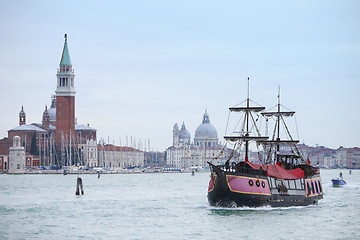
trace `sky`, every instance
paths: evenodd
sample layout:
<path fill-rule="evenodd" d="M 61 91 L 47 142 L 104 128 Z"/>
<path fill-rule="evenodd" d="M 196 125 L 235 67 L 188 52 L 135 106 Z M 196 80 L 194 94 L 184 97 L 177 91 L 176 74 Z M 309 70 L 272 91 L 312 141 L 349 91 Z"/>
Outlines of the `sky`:
<path fill-rule="evenodd" d="M 281 89 L 281 103 L 295 112 L 299 140 L 310 146 L 320 145 L 331 148 L 346 147 L 359 147 L 360 123 L 360 2 L 347 0 L 307 1 L 192 1 L 143 1 L 139 0 L 129 1 L 3 1 L 0 6 L 0 138 L 7 137 L 7 131 L 18 126 L 18 116 L 22 105 L 27 117 L 27 123 L 41 122 L 44 109 L 51 104 L 51 97 L 56 89 L 56 72 L 59 66 L 64 40 L 64 33 L 68 34 L 68 45 L 72 64 L 75 70 L 76 108 L 77 122 L 97 129 L 98 140 L 102 138 L 118 145 L 126 143 L 126 138 L 144 142 L 149 139 L 153 150 L 163 151 L 172 144 L 172 128 L 176 122 L 180 127 L 183 122 L 193 138 L 197 127 L 201 124 L 203 115 L 207 108 L 211 123 L 217 129 L 219 140 L 224 136 L 228 114 L 228 108 L 247 99 L 247 78 L 250 77 L 250 98 L 261 105 L 270 108 L 276 105 L 279 85 Z"/>

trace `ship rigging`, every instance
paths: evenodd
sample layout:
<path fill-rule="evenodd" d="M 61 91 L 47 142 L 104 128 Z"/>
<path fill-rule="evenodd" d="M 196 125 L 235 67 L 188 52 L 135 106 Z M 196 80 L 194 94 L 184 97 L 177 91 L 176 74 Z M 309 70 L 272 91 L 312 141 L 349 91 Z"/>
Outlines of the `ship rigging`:
<path fill-rule="evenodd" d="M 223 165 L 215 165 L 210 162 L 208 162 L 212 169 L 208 192 L 208 199 L 211 206 L 223 206 L 227 207 L 236 206 L 248 206 L 253 207 L 269 205 L 274 207 L 281 206 L 294 206 L 314 204 L 323 197 L 320 175 L 319 169 L 310 165 L 303 157 L 297 146 L 299 140 L 294 140 L 285 121 L 285 117 L 294 117 L 295 111 L 284 111 L 280 102 L 280 91 L 278 95 L 278 102 L 276 111 L 264 111 L 265 107 L 254 105 L 249 96 L 249 78 L 247 98 L 244 102 L 245 106 L 237 105 L 229 108 L 230 113 L 239 113 L 242 115 L 236 125 L 232 133 L 224 136 L 227 144 L 234 144 L 234 149 L 231 155 Z M 269 121 L 274 120 L 275 125 L 271 137 L 261 134 L 260 128 L 258 123 L 260 118 L 265 118 L 266 122 L 267 134 L 268 130 Z M 249 162 L 250 143 L 256 143 L 258 163 Z M 235 156 L 239 156 L 240 161 L 236 160 Z M 280 132 L 283 126 L 284 133 Z"/>

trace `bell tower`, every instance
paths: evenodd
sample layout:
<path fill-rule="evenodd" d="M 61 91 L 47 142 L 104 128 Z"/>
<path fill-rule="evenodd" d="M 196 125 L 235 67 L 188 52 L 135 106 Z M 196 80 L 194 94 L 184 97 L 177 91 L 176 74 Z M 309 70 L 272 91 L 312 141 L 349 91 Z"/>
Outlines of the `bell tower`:
<path fill-rule="evenodd" d="M 56 127 L 55 140 L 57 145 L 59 146 L 63 140 L 67 139 L 68 142 L 71 134 L 74 140 L 75 130 L 75 95 L 74 80 L 75 76 L 74 71 L 72 68 L 69 52 L 67 44 L 67 34 L 65 34 L 65 39 L 64 46 L 59 67 L 57 71 L 57 87 L 55 92 L 56 94 Z"/>
<path fill-rule="evenodd" d="M 177 146 L 179 142 L 179 129 L 177 123 L 175 123 L 173 127 L 173 146 Z"/>
<path fill-rule="evenodd" d="M 26 123 L 26 114 L 23 109 L 23 105 L 19 114 L 19 123 L 20 127 L 21 125 L 25 125 Z"/>
<path fill-rule="evenodd" d="M 49 127 L 50 118 L 47 108 L 47 106 L 45 106 L 45 111 L 43 113 L 42 126 L 46 129 L 50 128 Z"/>

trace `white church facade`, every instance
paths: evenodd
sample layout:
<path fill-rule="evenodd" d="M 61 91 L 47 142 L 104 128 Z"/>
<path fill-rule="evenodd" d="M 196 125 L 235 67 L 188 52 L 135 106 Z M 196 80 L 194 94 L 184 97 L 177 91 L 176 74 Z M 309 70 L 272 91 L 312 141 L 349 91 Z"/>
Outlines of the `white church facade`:
<path fill-rule="evenodd" d="M 180 130 L 177 124 L 174 124 L 173 129 L 173 145 L 166 150 L 166 163 L 167 167 L 184 169 L 196 167 L 199 168 L 205 168 L 208 166 L 207 161 L 210 161 L 215 164 L 220 164 L 225 160 L 226 153 L 221 154 L 223 147 L 219 142 L 216 129 L 210 122 L 209 116 L 206 110 L 205 111 L 202 122 L 197 128 L 195 132 L 195 136 L 193 141 L 191 141 L 191 136 L 189 132 L 185 127 L 184 122 Z M 218 159 L 217 157 L 221 155 Z"/>

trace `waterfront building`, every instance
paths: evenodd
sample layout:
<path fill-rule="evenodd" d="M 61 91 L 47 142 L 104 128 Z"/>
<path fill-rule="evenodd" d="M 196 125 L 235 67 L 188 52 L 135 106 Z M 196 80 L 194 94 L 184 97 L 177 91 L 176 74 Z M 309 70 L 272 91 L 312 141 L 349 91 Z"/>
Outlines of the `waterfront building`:
<path fill-rule="evenodd" d="M 50 109 L 46 105 L 43 113 L 41 123 L 36 123 L 26 124 L 26 114 L 22 105 L 19 115 L 19 125 L 9 130 L 8 131 L 8 137 L 0 140 L 0 153 L 4 154 L 11 146 L 11 141 L 15 136 L 19 136 L 21 140 L 20 146 L 24 147 L 25 151 L 31 153 L 27 155 L 32 159 L 26 167 L 39 166 L 64 166 L 81 164 L 90 167 L 97 166 L 98 163 L 97 158 L 96 129 L 92 128 L 88 125 L 78 125 L 75 118 L 75 76 L 73 67 L 70 58 L 67 39 L 67 35 L 65 33 L 65 40 L 59 66 L 57 72 L 55 96 L 52 96 Z M 7 167 L 3 164 L 3 170 Z"/>
<path fill-rule="evenodd" d="M 7 150 L 2 148 L 0 148 L 0 172 L 4 172 L 7 168 L 8 170 L 8 162 L 9 152 L 7 148 Z"/>
<path fill-rule="evenodd" d="M 111 169 L 117 169 L 144 165 L 144 153 L 134 148 L 118 147 L 110 145 L 99 147 L 97 143 L 97 130 L 87 125 L 77 123 L 75 116 L 75 73 L 71 62 L 67 36 L 66 34 L 59 66 L 56 76 L 56 86 L 55 95 L 51 96 L 51 103 L 49 109 L 46 105 L 43 113 L 41 123 L 33 123 L 29 124 L 26 122 L 27 116 L 22 105 L 19 114 L 19 125 L 9 130 L 8 131 L 8 137 L 0 140 L 0 171 L 7 171 L 9 166 L 8 161 L 9 149 L 12 145 L 11 139 L 16 136 L 20 137 L 20 146 L 23 147 L 26 154 L 26 160 L 25 167 L 29 168 L 37 166 L 49 166 L 51 167 L 81 165 L 87 168 L 98 167 L 103 167 Z M 97 153 L 100 148 L 101 153 Z"/>
<path fill-rule="evenodd" d="M 191 136 L 184 123 L 179 131 L 177 123 L 174 124 L 173 129 L 173 145 L 166 150 L 166 166 L 176 168 L 195 168 L 193 167 L 203 168 L 207 167 L 207 160 L 217 164 L 222 163 L 228 154 L 229 149 L 224 149 L 218 140 L 216 128 L 210 123 L 210 119 L 206 109 L 205 111 L 202 122 L 196 129 L 195 134 L 194 141 L 191 143 Z M 219 154 L 222 152 L 223 150 L 223 154 Z"/>
<path fill-rule="evenodd" d="M 323 167 L 332 167 L 336 166 L 336 156 L 333 154 L 324 154 L 324 162 Z"/>
<path fill-rule="evenodd" d="M 341 167 L 346 167 L 347 161 L 347 149 L 345 149 L 342 147 L 340 147 L 336 152 L 336 166 Z"/>
<path fill-rule="evenodd" d="M 112 144 L 108 144 L 100 143 L 97 147 L 99 166 L 105 167 L 105 169 L 117 171 L 118 170 L 137 168 L 140 168 L 144 166 L 144 152 L 134 148 L 130 147 L 116 146 Z"/>
<path fill-rule="evenodd" d="M 25 148 L 21 146 L 21 141 L 19 136 L 15 136 L 13 139 L 13 146 L 9 148 L 9 166 L 8 173 L 24 173 L 25 171 Z"/>
<path fill-rule="evenodd" d="M 347 157 L 346 162 L 347 160 L 347 167 L 350 168 L 355 168 L 359 169 L 360 167 L 360 148 L 356 147 L 354 148 L 347 149 Z"/>

